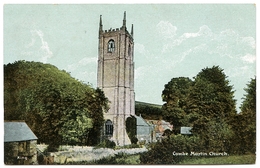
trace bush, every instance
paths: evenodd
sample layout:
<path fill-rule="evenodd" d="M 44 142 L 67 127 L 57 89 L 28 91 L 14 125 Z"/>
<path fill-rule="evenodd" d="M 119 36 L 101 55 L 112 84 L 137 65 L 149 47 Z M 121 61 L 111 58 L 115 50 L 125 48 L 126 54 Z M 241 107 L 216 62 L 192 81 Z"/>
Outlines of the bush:
<path fill-rule="evenodd" d="M 47 148 L 46 151 L 49 152 L 57 152 L 59 147 L 58 143 L 56 142 L 52 143 L 50 143 Z"/>
<path fill-rule="evenodd" d="M 129 137 L 132 144 L 136 144 L 138 141 L 138 139 L 136 137 L 137 133 L 135 132 L 137 131 L 136 128 L 136 118 L 133 116 L 129 117 L 128 117 L 126 121 L 126 130 L 128 137 Z"/>
<path fill-rule="evenodd" d="M 107 139 L 104 139 L 101 143 L 96 146 L 99 148 L 110 148 L 114 149 L 116 145 L 115 142 Z"/>
<path fill-rule="evenodd" d="M 185 136 L 180 134 L 178 135 L 173 135 L 169 137 L 171 138 L 165 139 L 161 142 L 159 142 L 150 145 L 150 149 L 147 153 L 140 154 L 140 158 L 141 164 L 176 164 L 188 157 L 191 151 L 198 152 L 203 152 L 203 147 L 201 143 L 199 138 L 195 136 Z M 188 156 L 175 156 L 174 157 L 173 152 L 180 153 L 188 153 Z"/>

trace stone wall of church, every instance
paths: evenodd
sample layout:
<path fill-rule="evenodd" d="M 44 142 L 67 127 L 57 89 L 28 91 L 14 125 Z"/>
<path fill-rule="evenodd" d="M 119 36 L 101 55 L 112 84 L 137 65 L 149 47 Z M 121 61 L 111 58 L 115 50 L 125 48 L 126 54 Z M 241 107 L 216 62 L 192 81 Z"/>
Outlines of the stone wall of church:
<path fill-rule="evenodd" d="M 131 36 L 126 29 L 125 24 L 125 14 L 122 28 L 112 29 L 103 31 L 102 18 L 100 18 L 99 41 L 98 71 L 98 80 L 97 86 L 104 91 L 105 95 L 110 101 L 110 108 L 108 112 L 104 114 L 105 120 L 112 120 L 114 128 L 113 135 L 112 139 L 116 142 L 117 145 L 126 145 L 131 143 L 125 129 L 126 125 L 126 119 L 131 115 L 135 115 L 134 108 L 135 101 L 134 98 L 134 78 L 133 55 L 133 40 Z"/>

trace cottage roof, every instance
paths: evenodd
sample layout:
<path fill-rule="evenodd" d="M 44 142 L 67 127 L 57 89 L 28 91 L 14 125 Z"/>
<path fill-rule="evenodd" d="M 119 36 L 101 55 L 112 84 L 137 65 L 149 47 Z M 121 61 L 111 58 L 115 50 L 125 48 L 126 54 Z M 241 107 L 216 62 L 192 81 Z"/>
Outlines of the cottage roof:
<path fill-rule="evenodd" d="M 4 122 L 4 142 L 12 142 L 21 141 L 34 140 L 38 139 L 32 131 L 25 122 Z"/>
<path fill-rule="evenodd" d="M 161 124 L 160 124 L 163 128 L 165 131 L 167 129 L 172 130 L 172 125 L 170 123 L 163 120 L 161 120 Z"/>
<path fill-rule="evenodd" d="M 135 115 L 137 126 L 152 126 L 146 122 L 141 116 L 142 115 L 139 116 Z"/>
<path fill-rule="evenodd" d="M 191 131 L 192 127 L 181 127 L 181 134 L 192 134 Z"/>

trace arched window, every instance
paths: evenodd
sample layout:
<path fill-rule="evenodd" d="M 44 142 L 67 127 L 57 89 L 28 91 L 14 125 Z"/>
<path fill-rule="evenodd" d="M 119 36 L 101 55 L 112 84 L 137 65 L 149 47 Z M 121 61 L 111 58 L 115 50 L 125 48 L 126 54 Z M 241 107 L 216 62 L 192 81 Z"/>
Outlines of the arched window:
<path fill-rule="evenodd" d="M 112 136 L 113 134 L 113 124 L 111 120 L 107 120 L 105 123 L 105 135 L 109 135 Z"/>
<path fill-rule="evenodd" d="M 114 52 L 115 50 L 115 44 L 114 39 L 113 41 L 112 39 L 108 41 L 108 52 Z"/>

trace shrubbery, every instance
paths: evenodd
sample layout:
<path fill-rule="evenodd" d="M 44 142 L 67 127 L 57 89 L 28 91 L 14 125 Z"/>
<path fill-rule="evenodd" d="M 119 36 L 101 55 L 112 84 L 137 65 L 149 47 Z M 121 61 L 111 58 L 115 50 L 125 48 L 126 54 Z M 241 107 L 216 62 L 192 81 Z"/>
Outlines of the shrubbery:
<path fill-rule="evenodd" d="M 95 147 L 100 148 L 110 148 L 114 149 L 116 145 L 115 142 L 107 139 L 105 139 Z"/>
<path fill-rule="evenodd" d="M 128 117 L 126 121 L 126 130 L 128 137 L 129 137 L 132 144 L 137 144 L 138 140 L 136 137 L 136 133 L 137 135 L 136 130 L 137 132 L 136 127 L 137 122 L 136 124 L 136 118 L 133 116 L 129 117 Z"/>
<path fill-rule="evenodd" d="M 185 153 L 189 153 L 192 151 L 196 151 L 203 152 L 203 146 L 201 143 L 199 138 L 195 136 L 185 136 L 180 134 L 178 135 L 171 135 L 169 139 L 165 139 L 161 142 L 154 143 L 149 146 L 150 150 L 147 152 L 140 155 L 141 164 L 150 164 L 148 165 L 157 164 L 176 164 L 189 156 L 175 156 L 174 157 L 173 152 L 180 153 L 184 152 Z"/>

